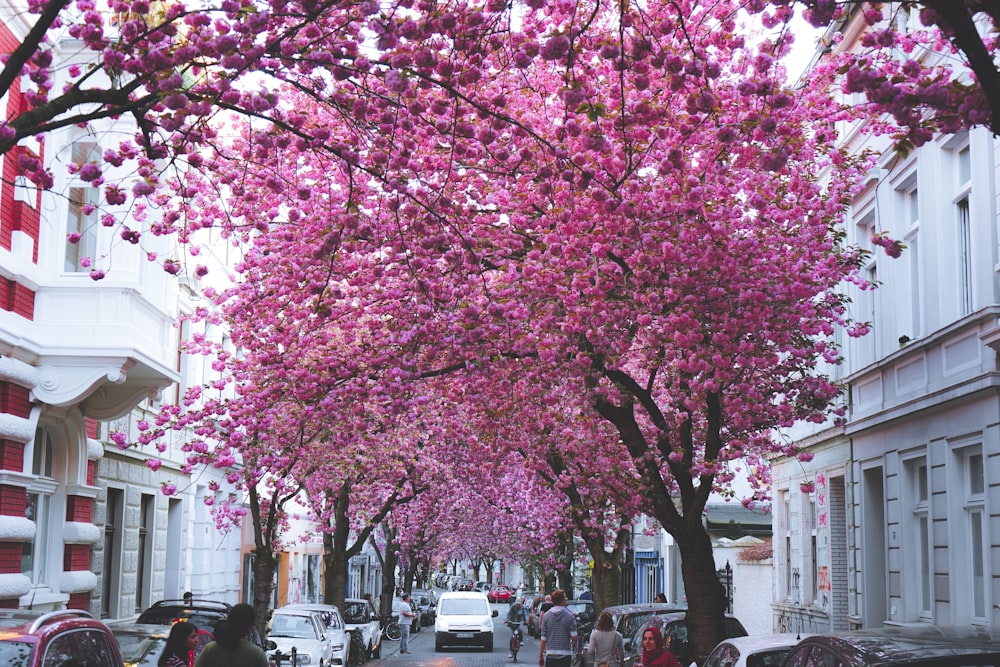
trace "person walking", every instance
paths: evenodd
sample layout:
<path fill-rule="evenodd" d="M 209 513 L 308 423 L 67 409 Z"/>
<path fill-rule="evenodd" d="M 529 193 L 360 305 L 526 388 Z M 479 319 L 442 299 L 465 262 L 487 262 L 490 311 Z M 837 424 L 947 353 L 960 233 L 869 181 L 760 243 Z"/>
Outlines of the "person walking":
<path fill-rule="evenodd" d="M 230 611 L 227 620 L 219 622 L 215 627 L 215 639 L 202 650 L 195 662 L 195 667 L 268 667 L 268 660 L 264 650 L 245 638 L 255 625 L 255 612 L 251 605 L 244 603 L 236 604 Z"/>
<path fill-rule="evenodd" d="M 588 652 L 595 667 L 620 667 L 624 656 L 623 636 L 614 629 L 613 618 L 609 612 L 603 611 L 600 615 L 595 628 L 592 632 L 589 641 Z"/>
<path fill-rule="evenodd" d="M 408 646 L 408 641 L 410 632 L 410 628 L 414 618 L 416 615 L 411 608 L 410 603 L 410 596 L 407 594 L 403 594 L 401 608 L 399 614 L 398 624 L 401 632 L 399 653 L 404 654 L 409 653 Z"/>
<path fill-rule="evenodd" d="M 193 652 L 197 642 L 198 628 L 193 624 L 180 620 L 171 627 L 164 649 L 157 662 L 157 667 L 190 667 L 193 662 Z"/>
<path fill-rule="evenodd" d="M 567 600 L 564 590 L 558 589 L 551 593 L 552 608 L 545 613 L 541 620 L 539 663 L 539 667 L 570 667 L 577 635 L 577 625 L 575 615 L 565 607 Z"/>

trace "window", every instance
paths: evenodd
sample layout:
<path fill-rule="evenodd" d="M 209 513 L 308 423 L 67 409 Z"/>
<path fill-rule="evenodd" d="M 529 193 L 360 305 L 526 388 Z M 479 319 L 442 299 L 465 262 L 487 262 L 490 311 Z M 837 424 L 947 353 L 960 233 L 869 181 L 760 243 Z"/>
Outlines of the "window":
<path fill-rule="evenodd" d="M 112 645 L 107 633 L 88 628 L 64 632 L 58 635 L 51 640 L 45 648 L 45 653 L 42 663 L 42 667 L 65 667 L 69 665 L 85 665 L 89 667 L 115 667 L 117 652 Z"/>
<path fill-rule="evenodd" d="M 149 565 L 152 561 L 154 504 L 155 500 L 154 496 L 149 494 L 142 494 L 140 506 L 140 521 L 138 539 L 137 585 L 135 603 L 135 612 L 140 612 L 150 604 L 149 593 L 151 586 L 151 579 L 152 569 Z"/>
<path fill-rule="evenodd" d="M 922 276 L 919 260 L 919 228 L 920 222 L 919 193 L 916 183 L 916 175 L 912 174 L 896 190 L 897 216 L 897 228 L 905 231 L 905 242 L 907 246 L 904 258 L 908 265 L 910 279 L 905 288 L 909 291 L 910 315 L 909 331 L 899 331 L 913 339 L 921 334 L 921 292 L 920 288 Z"/>
<path fill-rule="evenodd" d="M 792 600 L 792 571 L 791 548 L 791 533 L 790 529 L 791 521 L 791 508 L 790 499 L 791 495 L 788 490 L 781 491 L 782 501 L 782 513 L 781 524 L 784 534 L 784 571 L 785 599 Z"/>
<path fill-rule="evenodd" d="M 102 618 L 108 618 L 114 615 L 117 605 L 114 600 L 118 593 L 118 581 L 120 574 L 121 561 L 120 550 L 124 514 L 123 493 L 121 489 L 109 487 L 107 491 L 107 496 L 104 538 L 104 563 L 101 614 Z"/>
<path fill-rule="evenodd" d="M 69 199 L 66 234 L 79 234 L 78 243 L 66 243 L 64 270 L 70 272 L 89 272 L 89 268 L 81 265 L 81 259 L 95 257 L 98 239 L 97 210 L 100 195 L 98 189 L 82 181 L 77 181 L 68 188 Z M 80 166 L 90 163 L 100 164 L 102 160 L 98 143 L 90 141 L 79 141 L 72 145 L 72 162 Z"/>
<path fill-rule="evenodd" d="M 317 603 L 322 602 L 322 591 L 320 588 L 320 579 L 321 567 L 320 556 L 317 554 L 308 554 L 306 557 L 306 598 L 309 603 Z"/>
<path fill-rule="evenodd" d="M 973 311 L 971 243 L 971 228 L 969 200 L 967 195 L 956 203 L 957 213 L 957 227 L 958 261 L 957 265 L 959 286 L 959 297 L 960 315 L 966 315 Z"/>
<path fill-rule="evenodd" d="M 863 366 L 875 361 L 879 352 L 877 344 L 878 336 L 878 328 L 877 289 L 865 289 L 856 297 L 857 309 L 854 314 L 857 321 L 870 323 L 876 330 L 858 340 L 860 354 L 858 356 L 859 365 Z M 877 285 L 879 279 L 877 262 L 878 252 L 871 239 L 877 234 L 875 212 L 871 209 L 861 215 L 857 220 L 857 231 L 859 238 L 859 245 L 864 248 L 870 253 L 866 264 L 862 267 L 861 276 L 872 285 Z"/>
<path fill-rule="evenodd" d="M 54 451 L 52 435 L 46 427 L 37 427 L 32 447 L 32 472 L 35 478 L 26 491 L 25 517 L 35 523 L 35 540 L 22 543 L 21 572 L 32 581 L 33 587 L 47 586 L 48 580 L 49 523 L 51 499 L 58 484 L 53 477 L 53 463 Z"/>
<path fill-rule="evenodd" d="M 989 611 L 987 596 L 986 562 L 988 541 L 986 537 L 985 498 L 985 470 L 981 444 L 962 449 L 963 475 L 965 482 L 965 496 L 966 530 L 969 540 L 969 574 L 972 597 L 972 615 L 974 619 L 986 621 Z"/>
<path fill-rule="evenodd" d="M 818 549 L 817 540 L 817 505 L 814 495 L 809 498 L 808 532 L 810 539 L 810 574 L 812 581 L 812 600 L 818 604 L 820 599 L 818 583 L 819 579 Z"/>
<path fill-rule="evenodd" d="M 919 617 L 927 619 L 931 617 L 933 606 L 933 582 L 931 526 L 928 472 L 926 457 L 918 457 L 907 462 L 906 467 L 916 543 L 919 547 L 914 555 L 912 564 L 915 580 L 915 593 L 918 604 L 916 610 Z"/>
<path fill-rule="evenodd" d="M 973 244 L 971 222 L 972 211 L 971 207 L 972 183 L 971 153 L 966 134 L 959 134 L 951 143 L 951 166 L 956 180 L 953 201 L 955 207 L 956 225 L 955 235 L 956 239 L 956 267 L 957 275 L 959 316 L 971 313 L 974 307 L 972 254 Z"/>

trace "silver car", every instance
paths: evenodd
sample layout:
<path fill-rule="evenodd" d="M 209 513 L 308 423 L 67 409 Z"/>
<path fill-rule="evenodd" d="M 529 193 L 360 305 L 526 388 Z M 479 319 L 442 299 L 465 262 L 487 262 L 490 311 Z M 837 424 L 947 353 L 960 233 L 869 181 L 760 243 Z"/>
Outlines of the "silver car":
<path fill-rule="evenodd" d="M 285 656 L 289 656 L 294 646 L 297 655 L 296 664 L 300 666 L 315 665 L 321 667 L 344 666 L 348 664 L 350 648 L 350 637 L 341 614 L 335 606 L 316 604 L 289 604 L 276 610 L 271 617 L 268 640 L 269 651 L 278 650 Z"/>

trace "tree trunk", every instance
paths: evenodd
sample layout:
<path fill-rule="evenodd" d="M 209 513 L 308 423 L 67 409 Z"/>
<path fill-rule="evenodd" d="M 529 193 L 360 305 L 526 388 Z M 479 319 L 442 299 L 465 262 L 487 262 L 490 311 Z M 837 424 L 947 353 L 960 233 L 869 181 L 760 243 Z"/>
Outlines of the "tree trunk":
<path fill-rule="evenodd" d="M 565 592 L 567 599 L 573 599 L 574 597 L 572 572 L 567 569 L 561 569 L 557 571 L 557 586 Z"/>
<path fill-rule="evenodd" d="M 415 577 L 418 566 L 418 563 L 415 559 L 406 564 L 404 575 L 403 590 L 408 593 L 412 590 Z"/>
<path fill-rule="evenodd" d="M 334 605 L 343 610 L 344 601 L 347 596 L 347 592 L 349 569 L 349 559 L 345 550 L 339 545 L 335 535 L 330 533 L 323 533 L 324 553 L 323 559 L 324 567 L 324 603 Z"/>
<path fill-rule="evenodd" d="M 253 605 L 256 623 L 262 638 L 267 636 L 267 626 L 270 616 L 275 580 L 275 575 L 278 563 L 276 558 L 270 553 L 255 553 L 253 560 Z"/>
<path fill-rule="evenodd" d="M 383 618 L 387 618 L 392 612 L 392 601 L 395 595 L 396 583 L 396 579 L 395 572 L 398 562 L 395 545 L 389 543 L 386 547 L 386 552 L 384 556 L 384 563 L 382 571 L 382 586 L 380 598 L 380 614 Z"/>
<path fill-rule="evenodd" d="M 601 563 L 595 557 L 592 577 L 593 593 L 595 610 L 601 610 L 608 607 L 622 604 L 621 599 L 621 580 L 622 572 L 620 559 L 613 559 L 601 558 L 606 563 Z"/>
<path fill-rule="evenodd" d="M 674 535 L 680 552 L 683 578 L 688 609 L 686 622 L 693 652 L 692 658 L 701 664 L 717 643 L 724 639 L 723 626 L 719 620 L 724 618 L 727 605 L 725 589 L 719 580 L 714 562 L 711 539 L 699 521 L 697 526 L 682 534 Z"/>

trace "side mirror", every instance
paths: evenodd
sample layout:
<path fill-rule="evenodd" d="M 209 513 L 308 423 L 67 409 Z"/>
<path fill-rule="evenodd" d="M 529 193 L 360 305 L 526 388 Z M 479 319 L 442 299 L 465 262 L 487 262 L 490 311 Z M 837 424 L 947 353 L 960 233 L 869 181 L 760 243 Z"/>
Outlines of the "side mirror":
<path fill-rule="evenodd" d="M 269 651 L 277 649 L 277 645 L 275 641 L 271 640 L 268 640 L 265 644 L 265 649 Z"/>
<path fill-rule="evenodd" d="M 493 610 L 492 613 L 492 617 L 496 617 L 498 616 L 498 612 L 497 610 Z"/>

